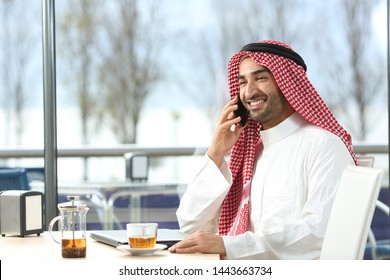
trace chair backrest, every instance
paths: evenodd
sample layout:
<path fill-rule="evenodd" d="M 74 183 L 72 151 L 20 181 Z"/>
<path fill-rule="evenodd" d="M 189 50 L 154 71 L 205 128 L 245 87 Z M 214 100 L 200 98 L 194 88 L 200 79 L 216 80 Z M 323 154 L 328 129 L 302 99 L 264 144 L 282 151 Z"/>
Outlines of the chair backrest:
<path fill-rule="evenodd" d="M 29 190 L 30 188 L 28 181 L 28 176 L 27 178 L 26 170 L 22 168 L 7 168 L 5 169 L 0 169 L 0 191 L 9 190 Z"/>
<path fill-rule="evenodd" d="M 355 260 L 362 259 L 367 239 L 368 232 L 372 219 L 376 201 L 378 197 L 382 175 L 382 170 L 375 168 L 370 168 L 359 166 L 347 166 L 343 173 L 338 190 L 336 194 L 330 215 L 322 247 L 320 259 L 331 259 L 338 260 L 342 259 Z"/>
<path fill-rule="evenodd" d="M 357 159 L 359 166 L 368 167 L 373 167 L 375 159 L 375 157 L 373 156 L 357 156 Z"/>
<path fill-rule="evenodd" d="M 44 167 L 25 167 L 26 172 L 29 183 L 30 182 L 34 181 L 45 182 L 45 174 Z"/>

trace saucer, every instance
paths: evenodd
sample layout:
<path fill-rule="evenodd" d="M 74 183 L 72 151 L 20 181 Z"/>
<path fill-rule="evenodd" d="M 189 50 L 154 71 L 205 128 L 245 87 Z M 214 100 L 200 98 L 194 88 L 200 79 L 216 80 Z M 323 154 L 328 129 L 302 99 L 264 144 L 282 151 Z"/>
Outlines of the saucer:
<path fill-rule="evenodd" d="M 131 254 L 132 255 L 151 255 L 160 250 L 167 248 L 167 245 L 163 244 L 156 244 L 154 248 L 130 248 L 129 245 L 122 245 L 115 247 L 120 250 Z"/>

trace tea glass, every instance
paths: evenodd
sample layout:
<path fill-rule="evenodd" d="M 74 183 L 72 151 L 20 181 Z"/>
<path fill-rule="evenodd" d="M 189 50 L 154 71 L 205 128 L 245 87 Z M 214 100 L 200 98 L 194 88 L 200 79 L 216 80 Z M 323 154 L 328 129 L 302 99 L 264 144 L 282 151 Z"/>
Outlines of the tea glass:
<path fill-rule="evenodd" d="M 128 239 L 130 248 L 154 248 L 156 244 L 157 239 L 158 223 L 128 223 L 126 226 Z"/>

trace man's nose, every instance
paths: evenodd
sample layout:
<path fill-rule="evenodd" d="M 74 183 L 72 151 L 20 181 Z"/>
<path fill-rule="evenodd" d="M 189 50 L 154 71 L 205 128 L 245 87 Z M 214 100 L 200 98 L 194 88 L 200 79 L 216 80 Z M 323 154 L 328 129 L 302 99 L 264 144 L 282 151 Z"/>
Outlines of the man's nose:
<path fill-rule="evenodd" d="M 255 82 L 256 81 L 247 81 L 247 87 L 245 92 L 245 96 L 243 97 L 248 98 L 249 98 L 253 96 L 254 94 L 259 92 L 260 89 L 258 87 Z"/>

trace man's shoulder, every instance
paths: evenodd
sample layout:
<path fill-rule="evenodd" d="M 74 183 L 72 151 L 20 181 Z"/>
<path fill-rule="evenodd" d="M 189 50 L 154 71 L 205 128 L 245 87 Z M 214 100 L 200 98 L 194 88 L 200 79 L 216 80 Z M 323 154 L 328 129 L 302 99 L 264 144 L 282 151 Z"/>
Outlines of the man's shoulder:
<path fill-rule="evenodd" d="M 305 146 L 307 151 L 318 151 L 316 152 L 322 151 L 326 153 L 326 154 L 331 153 L 344 153 L 349 155 L 349 152 L 345 144 L 340 137 L 335 134 L 320 127 L 310 124 L 309 124 L 302 127 L 301 132 L 301 136 L 299 137 L 301 146 Z"/>
<path fill-rule="evenodd" d="M 302 126 L 301 148 L 301 152 L 306 153 L 311 159 L 317 159 L 312 162 L 319 160 L 323 163 L 328 162 L 331 164 L 335 159 L 348 164 L 353 162 L 347 147 L 340 137 L 339 137 L 333 133 L 321 128 L 314 125 L 308 125 L 303 127 Z"/>
<path fill-rule="evenodd" d="M 305 139 L 310 140 L 310 139 L 314 141 L 317 140 L 332 140 L 341 141 L 340 137 L 333 133 L 325 129 L 310 123 L 307 123 L 301 127 L 300 133 L 302 133 L 305 138 Z"/>

